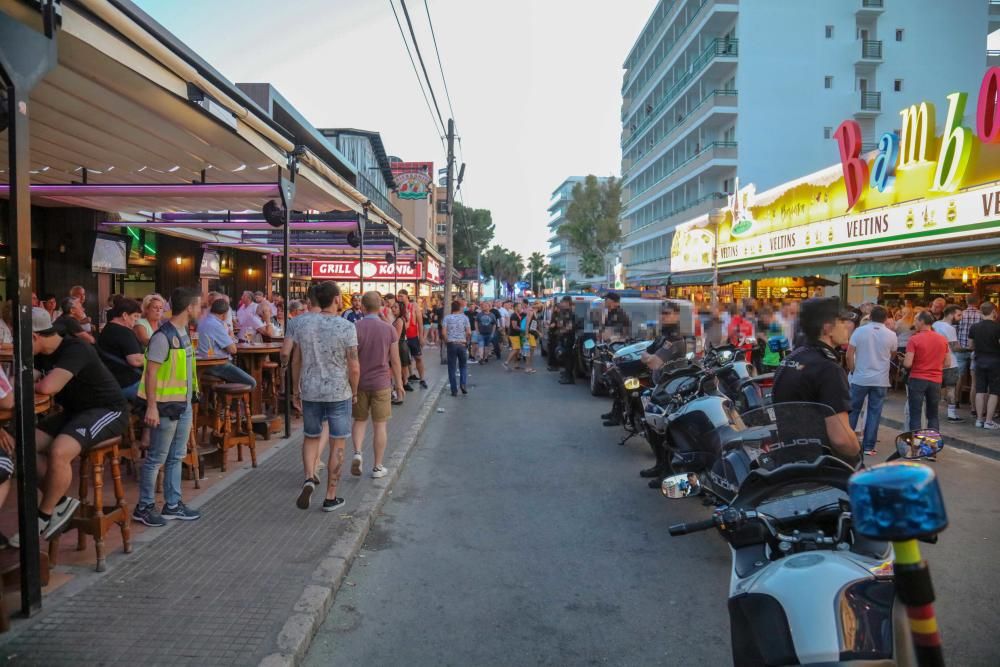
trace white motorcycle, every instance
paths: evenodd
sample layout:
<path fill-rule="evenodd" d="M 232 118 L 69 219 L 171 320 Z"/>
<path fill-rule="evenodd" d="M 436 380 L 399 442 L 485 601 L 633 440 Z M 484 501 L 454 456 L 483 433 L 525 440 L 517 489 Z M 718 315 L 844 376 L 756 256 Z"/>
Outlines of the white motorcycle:
<path fill-rule="evenodd" d="M 921 496 L 910 488 L 908 496 L 886 492 L 884 496 L 855 498 L 855 486 L 871 491 L 863 480 L 885 468 L 889 476 L 907 473 L 911 463 L 888 463 L 860 473 L 828 452 L 823 418 L 816 419 L 816 404 L 784 404 L 763 409 L 775 428 L 775 438 L 747 454 L 754 460 L 753 468 L 741 483 L 735 498 L 704 521 L 670 526 L 671 536 L 715 528 L 730 544 L 732 563 L 728 604 L 734 666 L 809 665 L 867 667 L 940 664 L 940 647 L 929 655 L 923 646 L 916 651 L 906 609 L 919 603 L 929 607 L 924 590 L 906 598 L 893 568 L 893 548 L 887 540 L 905 539 L 908 550 L 913 537 L 931 539 L 947 524 L 933 472 L 925 466 L 916 465 L 932 477 L 936 501 L 924 504 L 934 511 L 916 514 L 927 520 L 914 527 L 914 504 Z M 924 431 L 901 435 L 897 442 L 897 456 L 904 459 L 933 458 L 941 449 L 942 439 L 936 432 Z M 697 476 L 690 474 L 665 478 L 661 488 L 667 498 L 683 498 L 700 494 Z M 894 520 L 909 527 L 909 532 L 891 532 Z M 859 523 L 858 508 L 852 516 L 852 505 L 860 504 L 864 522 Z M 905 581 L 912 588 L 912 576 Z"/>

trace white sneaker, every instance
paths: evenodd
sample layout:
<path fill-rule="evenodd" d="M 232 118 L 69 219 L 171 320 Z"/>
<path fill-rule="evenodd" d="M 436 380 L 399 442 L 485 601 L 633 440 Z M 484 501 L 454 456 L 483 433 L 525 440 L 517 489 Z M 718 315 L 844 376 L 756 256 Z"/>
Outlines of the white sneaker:
<path fill-rule="evenodd" d="M 77 498 L 67 497 L 56 505 L 50 520 L 46 520 L 40 517 L 38 518 L 39 534 L 41 539 L 49 540 L 57 534 L 62 527 L 66 524 L 76 511 L 81 502 Z M 20 548 L 20 543 L 19 534 L 15 534 L 8 540 L 8 544 L 14 548 Z"/>
<path fill-rule="evenodd" d="M 356 452 L 353 456 L 351 468 L 351 474 L 354 476 L 360 476 L 362 473 L 362 468 L 363 460 L 361 452 Z"/>
<path fill-rule="evenodd" d="M 975 426 L 977 428 L 984 428 L 984 424 L 983 420 L 976 419 Z"/>
<path fill-rule="evenodd" d="M 383 477 L 387 474 L 388 470 L 383 466 L 379 465 L 374 467 L 372 473 L 372 478 L 379 478 Z"/>
<path fill-rule="evenodd" d="M 983 427 L 986 430 L 1000 430 L 1000 424 L 990 421 L 988 422 L 984 422 Z"/>
<path fill-rule="evenodd" d="M 466 362 L 470 365 L 476 365 L 479 363 L 474 359 L 470 359 Z"/>

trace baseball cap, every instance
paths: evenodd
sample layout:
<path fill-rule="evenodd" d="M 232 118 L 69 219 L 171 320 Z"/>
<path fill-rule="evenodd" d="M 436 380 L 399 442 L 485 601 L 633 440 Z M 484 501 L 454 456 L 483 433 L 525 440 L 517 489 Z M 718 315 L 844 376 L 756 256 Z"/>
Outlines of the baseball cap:
<path fill-rule="evenodd" d="M 50 314 L 44 309 L 39 307 L 32 307 L 32 332 L 42 335 L 50 335 L 56 333 L 52 321 Z"/>

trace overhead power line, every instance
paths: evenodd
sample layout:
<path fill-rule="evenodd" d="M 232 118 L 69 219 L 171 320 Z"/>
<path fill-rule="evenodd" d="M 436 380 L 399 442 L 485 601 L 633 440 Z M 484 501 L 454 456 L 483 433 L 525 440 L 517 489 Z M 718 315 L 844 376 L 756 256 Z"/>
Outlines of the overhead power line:
<path fill-rule="evenodd" d="M 455 118 L 455 113 L 453 108 L 449 90 L 445 76 L 441 57 L 436 39 L 436 35 L 430 13 L 429 8 L 428 0 L 424 0 L 425 9 L 434 47 L 437 60 L 439 65 L 439 69 L 448 105 L 449 110 L 453 119 Z"/>
<path fill-rule="evenodd" d="M 438 127 L 438 119 L 440 119 L 440 112 L 435 119 L 435 114 L 425 89 L 423 80 L 418 71 L 407 39 L 393 1 L 389 0 L 389 3 L 394 15 L 405 47 L 415 75 L 429 113 L 435 128 L 435 133 L 438 134 L 443 146 L 443 133 L 446 133 L 443 123 Z"/>
<path fill-rule="evenodd" d="M 400 0 L 400 4 L 402 8 L 409 30 L 413 44 L 419 62 L 435 109 L 440 122 L 443 128 L 445 125 L 426 67 L 416 38 L 411 19 L 404 0 Z"/>

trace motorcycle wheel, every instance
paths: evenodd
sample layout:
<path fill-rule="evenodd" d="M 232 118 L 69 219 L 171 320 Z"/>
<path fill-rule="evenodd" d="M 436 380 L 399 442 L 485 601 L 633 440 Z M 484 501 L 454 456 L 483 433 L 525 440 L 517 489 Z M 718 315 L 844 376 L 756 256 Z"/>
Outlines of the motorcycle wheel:
<path fill-rule="evenodd" d="M 591 366 L 589 387 L 590 393 L 594 396 L 603 396 L 607 395 L 607 390 L 603 383 L 599 379 L 597 365 L 593 362 Z"/>

